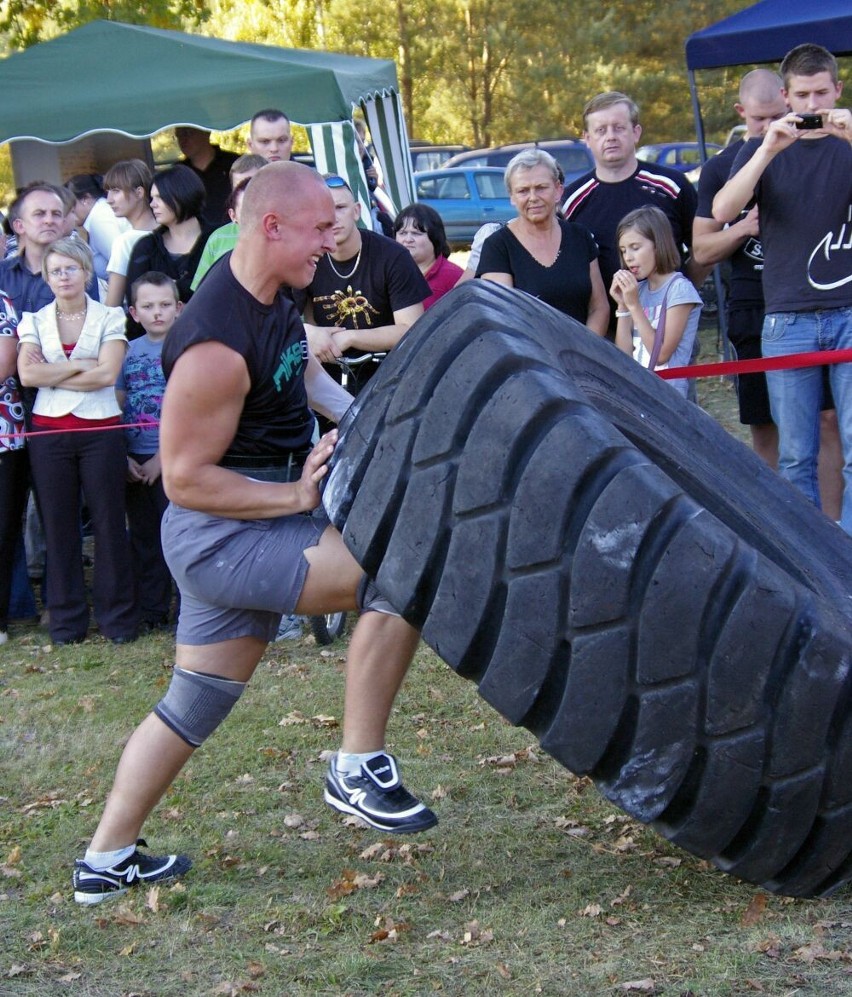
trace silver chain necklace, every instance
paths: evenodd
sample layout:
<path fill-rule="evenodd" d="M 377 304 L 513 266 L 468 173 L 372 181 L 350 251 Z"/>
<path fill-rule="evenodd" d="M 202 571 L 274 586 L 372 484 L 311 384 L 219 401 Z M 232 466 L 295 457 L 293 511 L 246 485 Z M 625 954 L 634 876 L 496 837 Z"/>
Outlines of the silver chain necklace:
<path fill-rule="evenodd" d="M 334 265 L 333 257 L 329 254 L 327 258 L 330 265 L 333 271 L 340 279 L 345 280 L 351 279 L 359 266 L 363 245 L 363 241 L 355 259 L 355 262 L 349 274 L 340 273 Z"/>

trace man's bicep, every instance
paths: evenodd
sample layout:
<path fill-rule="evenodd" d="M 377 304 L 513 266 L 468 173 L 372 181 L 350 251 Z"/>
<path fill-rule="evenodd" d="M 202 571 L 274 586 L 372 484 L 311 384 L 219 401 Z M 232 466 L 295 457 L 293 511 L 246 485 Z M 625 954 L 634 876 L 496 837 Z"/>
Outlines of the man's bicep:
<path fill-rule="evenodd" d="M 235 435 L 249 385 L 249 379 L 245 361 L 234 351 L 220 343 L 202 343 L 189 348 L 176 362 L 169 378 L 163 402 L 160 439 L 164 462 L 178 461 L 195 465 L 218 463 Z"/>

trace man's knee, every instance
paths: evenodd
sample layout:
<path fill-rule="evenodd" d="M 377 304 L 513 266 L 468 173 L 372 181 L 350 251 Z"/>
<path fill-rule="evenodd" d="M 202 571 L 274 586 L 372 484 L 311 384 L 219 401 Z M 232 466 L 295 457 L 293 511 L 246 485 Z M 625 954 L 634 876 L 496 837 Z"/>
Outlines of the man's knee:
<path fill-rule="evenodd" d="M 356 591 L 356 603 L 361 612 L 373 611 L 392 616 L 401 616 L 378 590 L 373 580 L 365 574 L 361 578 Z"/>
<path fill-rule="evenodd" d="M 163 698 L 154 709 L 155 715 L 190 746 L 197 748 L 208 738 L 228 715 L 242 694 L 245 683 L 203 673 L 183 669 L 175 665 L 170 686 Z"/>

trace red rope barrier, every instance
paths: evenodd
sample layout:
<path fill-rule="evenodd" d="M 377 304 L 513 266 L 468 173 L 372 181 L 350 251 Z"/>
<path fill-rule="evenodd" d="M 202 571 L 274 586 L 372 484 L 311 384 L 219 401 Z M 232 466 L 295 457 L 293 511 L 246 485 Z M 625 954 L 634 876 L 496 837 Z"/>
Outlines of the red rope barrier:
<path fill-rule="evenodd" d="M 159 421 L 144 422 L 129 424 L 120 423 L 110 426 L 82 427 L 70 429 L 59 429 L 31 432 L 27 431 L 18 433 L 0 434 L 0 439 L 7 439 L 26 438 L 32 436 L 40 436 L 55 435 L 74 432 L 96 432 L 118 430 L 123 430 L 131 428 L 153 428 L 159 426 Z"/>
<path fill-rule="evenodd" d="M 812 367 L 852 361 L 852 349 L 823 351 L 794 354 L 771 358 L 760 358 L 749 360 L 711 363 L 664 369 L 656 372 L 662 379 L 693 378 L 762 372 L 774 370 Z"/>
<path fill-rule="evenodd" d="M 656 371 L 657 375 L 665 380 L 684 378 L 694 379 L 706 377 L 753 373 L 786 369 L 796 369 L 847 362 L 852 362 L 852 349 L 821 351 L 787 355 L 774 358 L 762 358 L 739 361 L 729 361 L 701 364 L 665 369 Z M 84 427 L 72 429 L 45 430 L 37 433 L 26 432 L 7 434 L 0 434 L 0 439 L 24 438 L 34 435 L 52 435 L 70 432 L 97 432 L 117 429 L 122 430 L 130 428 L 152 428 L 159 425 L 158 421 L 128 424 L 122 423 L 107 427 Z"/>

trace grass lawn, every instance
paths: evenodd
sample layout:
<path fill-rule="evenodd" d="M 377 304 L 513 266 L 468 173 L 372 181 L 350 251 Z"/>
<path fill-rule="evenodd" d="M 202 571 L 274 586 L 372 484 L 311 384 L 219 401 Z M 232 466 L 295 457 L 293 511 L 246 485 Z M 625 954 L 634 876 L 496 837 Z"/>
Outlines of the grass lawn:
<path fill-rule="evenodd" d="M 94 828 L 124 740 L 166 689 L 174 650 L 170 637 L 156 634 L 119 648 L 96 637 L 79 646 L 52 649 L 43 630 L 19 623 L 0 652 L 0 997 L 76 995 L 103 997 L 193 997 L 205 995 L 604 995 L 637 994 L 702 997 L 852 994 L 852 911 L 848 891 L 826 900 L 792 901 L 736 881 L 677 849 L 604 802 L 586 779 L 577 779 L 540 751 L 529 733 L 509 726 L 423 645 L 393 714 L 388 743 L 401 759 L 406 784 L 439 812 L 439 827 L 415 838 L 388 838 L 344 820 L 321 801 L 327 753 L 339 743 L 345 641 L 321 650 L 310 638 L 271 646 L 232 717 L 189 762 L 144 830 L 155 851 L 188 851 L 196 865 L 181 883 L 149 888 L 86 910 L 72 902 L 69 871 Z M 702 402 L 730 416 L 731 385 L 717 380 L 702 386 Z"/>

